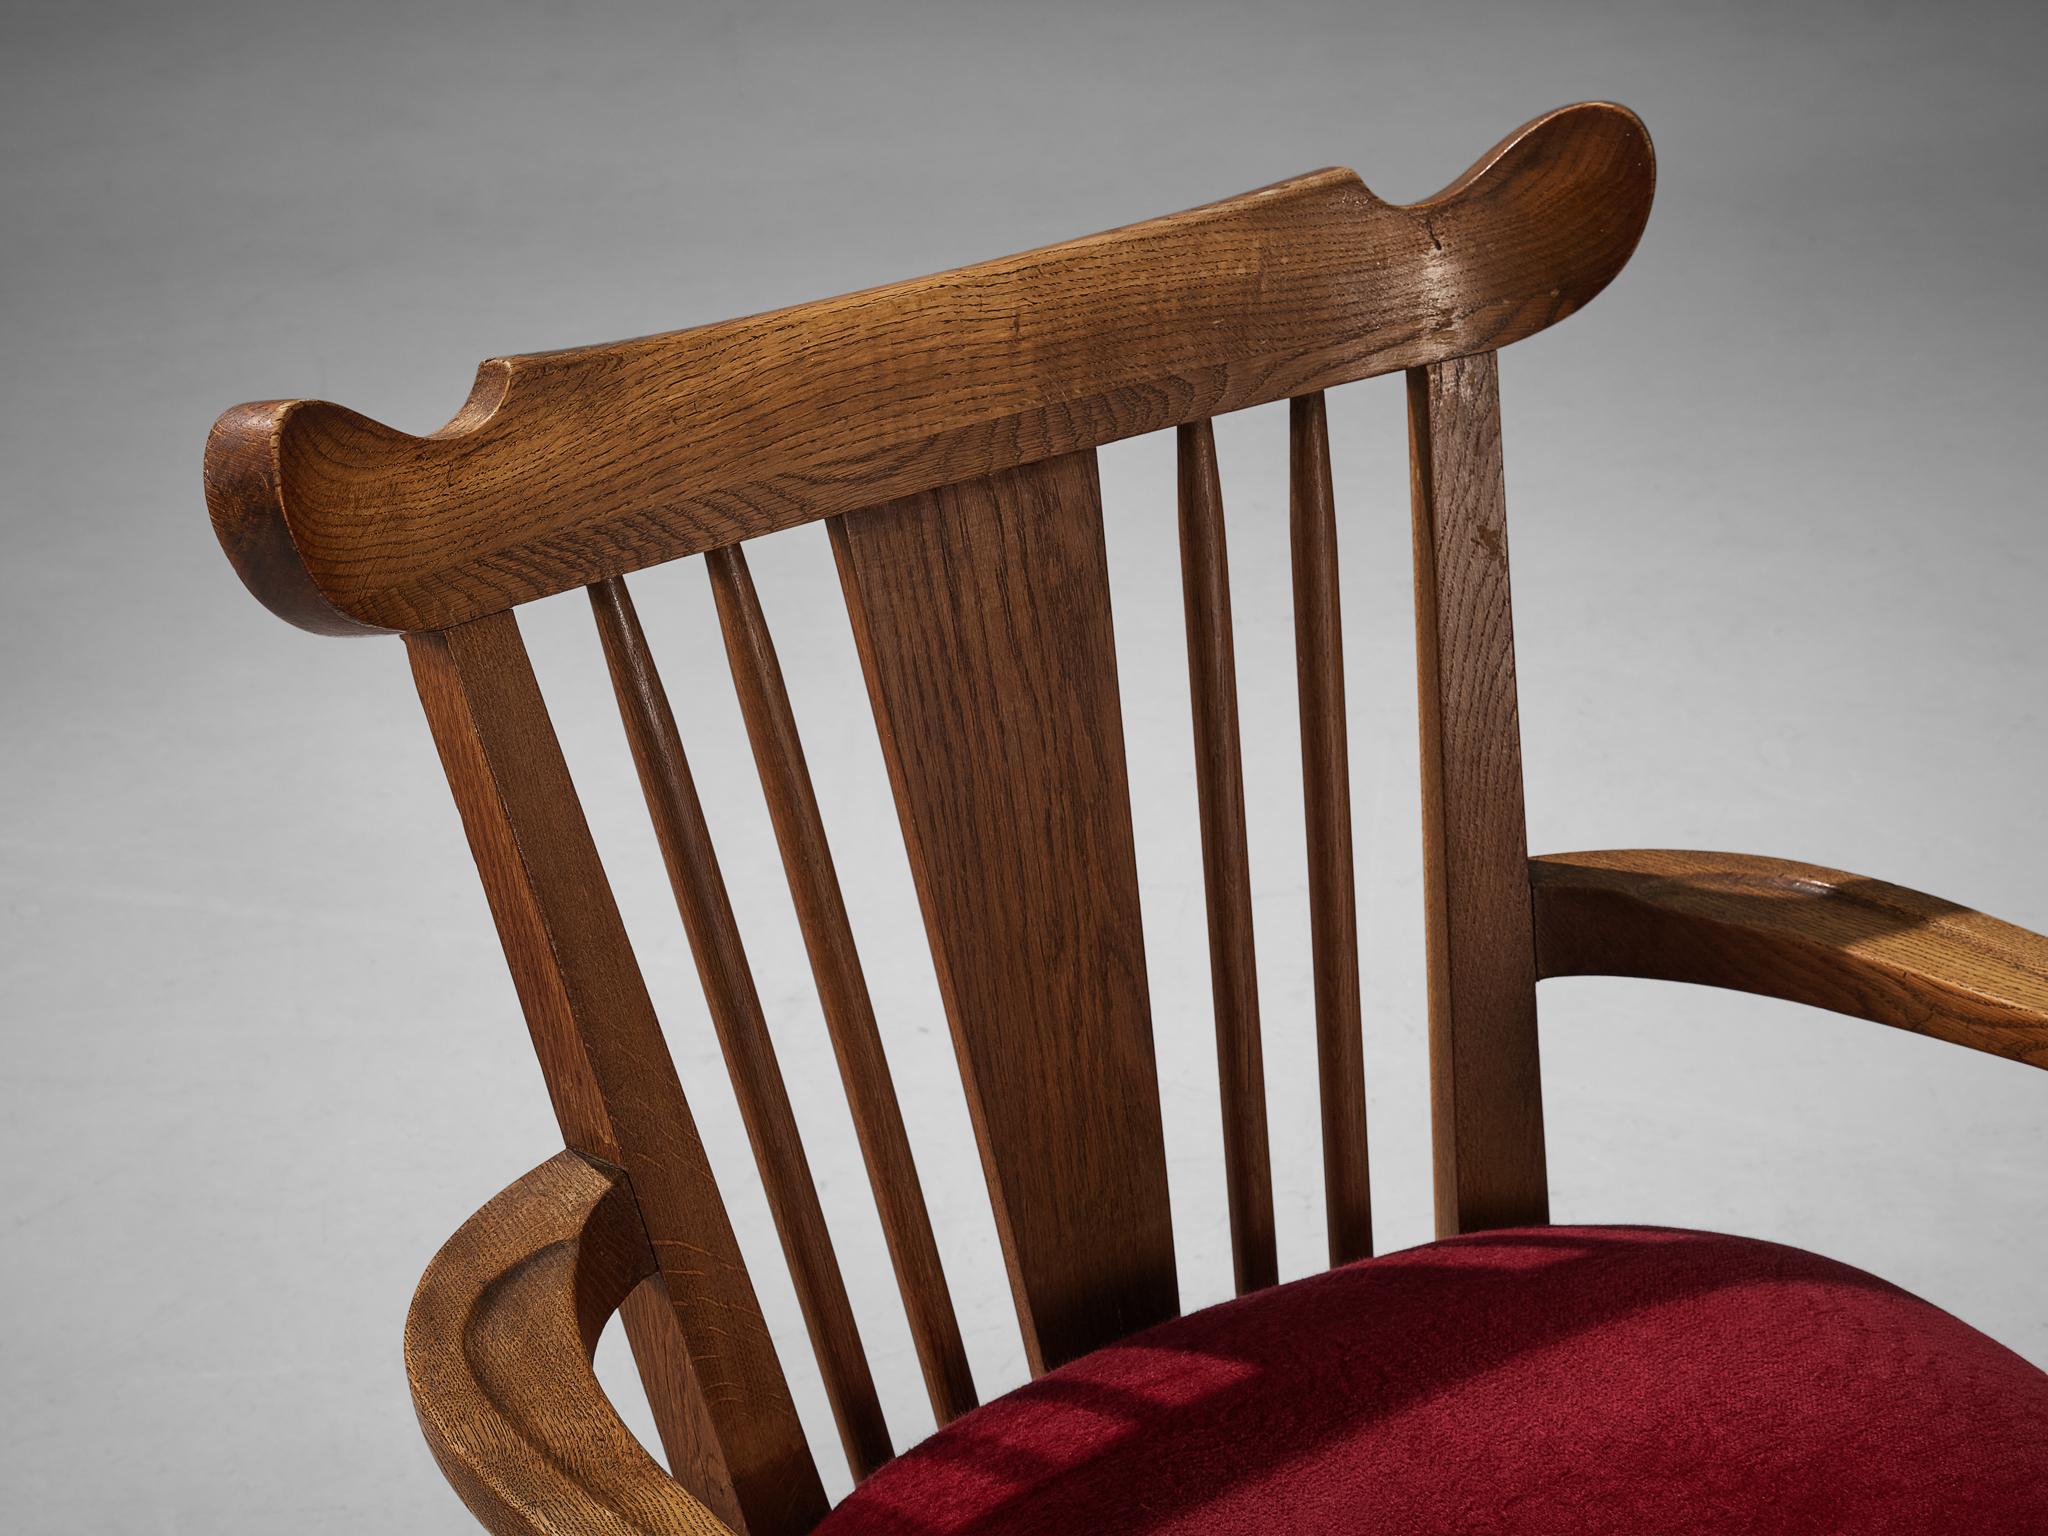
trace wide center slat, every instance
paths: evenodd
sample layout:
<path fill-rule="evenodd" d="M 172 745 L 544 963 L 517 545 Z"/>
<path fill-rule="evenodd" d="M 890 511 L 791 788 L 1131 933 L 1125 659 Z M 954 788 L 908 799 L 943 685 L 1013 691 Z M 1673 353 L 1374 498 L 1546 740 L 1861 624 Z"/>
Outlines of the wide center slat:
<path fill-rule="evenodd" d="M 885 504 L 833 522 L 834 544 L 984 1162 L 1032 1368 L 1041 1371 L 1177 1312 L 1178 1299 L 1095 456 L 1080 452 Z"/>

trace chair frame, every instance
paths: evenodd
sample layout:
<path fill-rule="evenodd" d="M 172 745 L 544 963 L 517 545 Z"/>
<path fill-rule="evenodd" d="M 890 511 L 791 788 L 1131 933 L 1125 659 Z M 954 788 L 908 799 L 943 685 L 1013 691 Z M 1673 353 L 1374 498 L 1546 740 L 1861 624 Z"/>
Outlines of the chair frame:
<path fill-rule="evenodd" d="M 1411 436 L 1437 1221 L 1443 1234 L 1548 1220 L 1534 985 L 1559 975 L 1651 976 L 1792 999 L 2048 1068 L 2048 939 L 1903 888 L 1773 858 L 1646 849 L 1528 858 L 1514 673 L 1496 352 L 1581 308 L 1620 272 L 1647 220 L 1656 178 L 1648 132 L 1625 108 L 1591 102 L 1528 123 L 1433 199 L 1390 206 L 1344 170 L 1322 171 L 1217 204 L 990 263 L 746 319 L 596 348 L 491 360 L 447 428 L 415 438 L 323 401 L 261 401 L 223 414 L 206 449 L 207 502 L 222 545 L 251 591 L 283 618 L 322 634 L 400 633 L 489 898 L 567 1145 L 466 1222 L 426 1270 L 405 1327 L 406 1364 L 424 1436 L 458 1494 L 493 1532 L 805 1532 L 828 1512 L 817 1471 L 517 630 L 518 604 L 587 588 L 635 760 L 850 1465 L 859 1478 L 893 1453 L 670 707 L 623 579 L 640 568 L 704 554 L 741 703 L 933 1407 L 942 1424 L 976 1402 L 778 661 L 740 547 L 748 538 L 823 520 L 839 563 L 1035 1373 L 1177 1311 L 1093 449 L 1154 429 L 1178 433 L 1181 544 L 1235 1284 L 1242 1294 L 1276 1281 L 1226 555 L 1211 417 L 1263 402 L 1291 401 L 1290 511 L 1330 1262 L 1371 1253 L 1336 532 L 1322 391 L 1362 377 L 1405 371 Z M 670 1464 L 665 1472 L 620 1423 L 589 1368 L 597 1336 L 622 1312 Z M 1088 1211 L 1097 1240 L 1076 1243 L 1068 1205 Z"/>

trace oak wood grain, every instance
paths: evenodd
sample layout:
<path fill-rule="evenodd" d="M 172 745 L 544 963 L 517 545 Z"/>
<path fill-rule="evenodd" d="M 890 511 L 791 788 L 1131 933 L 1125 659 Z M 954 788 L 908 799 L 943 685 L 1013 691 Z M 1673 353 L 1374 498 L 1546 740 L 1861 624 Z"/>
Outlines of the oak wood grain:
<path fill-rule="evenodd" d="M 618 1418 L 591 1371 L 591 1355 L 607 1317 L 657 1266 L 623 1172 L 564 1151 L 499 1194 L 460 1228 L 429 1264 L 407 1313 L 403 1357 L 419 1423 L 441 1471 L 478 1520 L 497 1536 L 618 1536 L 631 1531 L 676 1536 L 731 1536 L 732 1528 L 655 1463 Z"/>
<path fill-rule="evenodd" d="M 1430 200 L 1393 207 L 1341 169 L 1008 259 L 744 319 L 594 348 L 487 361 L 455 420 L 419 438 L 321 401 L 263 401 L 224 413 L 206 447 L 206 494 L 217 537 L 251 591 L 294 624 L 338 634 L 400 629 L 569 1149 L 488 1203 L 430 1264 L 407 1321 L 406 1365 L 424 1433 L 451 1484 L 493 1532 L 797 1536 L 827 1513 L 815 1465 L 510 610 L 535 597 L 589 585 L 629 738 L 850 1464 L 860 1476 L 890 1454 L 888 1435 L 672 713 L 621 578 L 640 567 L 705 552 L 740 701 L 927 1383 L 942 1422 L 974 1403 L 974 1389 L 788 697 L 739 541 L 818 519 L 829 525 L 1034 1372 L 1172 1315 L 1178 1302 L 1095 447 L 1177 426 L 1183 581 L 1235 1275 L 1240 1292 L 1274 1280 L 1273 1220 L 1226 546 L 1211 415 L 1290 399 L 1290 520 L 1329 1252 L 1340 1263 L 1372 1247 L 1337 534 L 1324 389 L 1406 369 L 1411 440 L 1436 1193 L 1444 1233 L 1547 1219 L 1534 986 L 1538 977 L 1610 973 L 1707 984 L 1800 1001 L 2048 1068 L 2048 939 L 1904 888 L 1790 861 L 1661 849 L 1527 858 L 1495 353 L 1587 303 L 1630 257 L 1655 192 L 1650 140 L 1625 109 L 1593 102 L 1538 118 Z M 589 1371 L 590 1349 L 621 1308 L 675 1475 L 665 1477 L 620 1424 Z"/>
<path fill-rule="evenodd" d="M 1316 392 L 1290 402 L 1290 525 L 1312 960 L 1328 1251 L 1332 1265 L 1350 1262 L 1373 1252 L 1364 1095 L 1362 1021 L 1337 536 L 1324 397 Z"/>
<path fill-rule="evenodd" d="M 1514 663 L 1496 356 L 1486 353 L 1410 371 L 1407 381 L 1410 422 L 1437 1227 L 1440 1234 L 1546 1222 L 1548 1211 L 1518 713 Z"/>
<path fill-rule="evenodd" d="M 921 1186 L 773 639 L 741 548 L 734 546 L 710 552 L 705 558 L 738 697 L 858 1138 L 930 1400 L 941 1426 L 976 1405 L 975 1389 Z"/>
<path fill-rule="evenodd" d="M 670 1474 L 720 1521 L 736 1531 L 746 1531 L 747 1523 L 720 1446 L 718 1429 L 694 1373 L 663 1276 L 657 1267 L 626 1298 L 618 1309 L 631 1354 L 651 1409 Z"/>
<path fill-rule="evenodd" d="M 1654 191 L 1650 138 L 1625 108 L 1595 102 L 1561 109 L 1524 126 L 1436 197 L 1405 207 L 1380 202 L 1347 170 L 1320 171 L 1228 201 L 961 270 L 743 319 L 633 341 L 486 362 L 462 411 L 437 433 L 413 437 L 326 401 L 271 400 L 233 408 L 218 420 L 206 452 L 207 499 L 222 546 L 254 594 L 291 622 L 326 632 L 435 628 L 762 533 L 1181 422 L 1507 343 L 1550 325 L 1596 296 L 1635 249 Z"/>
<path fill-rule="evenodd" d="M 825 1512 L 824 1495 L 760 1309 L 513 617 L 503 613 L 446 631 L 407 637 L 414 673 L 569 1147 L 624 1168 L 657 1257 L 689 1362 L 747 1529 L 754 1536 L 808 1531 Z"/>
<path fill-rule="evenodd" d="M 1823 867 L 1766 857 L 1682 850 L 1612 850 L 1545 856 L 1530 861 L 1539 975 L 1621 975 L 1694 983 L 1789 999 L 2048 1069 L 2048 938 L 1918 891 Z"/>
<path fill-rule="evenodd" d="M 1406 368 L 1413 439 L 1438 1190 L 1444 1230 L 1542 1219 L 1546 1209 L 1532 993 L 1537 967 L 1635 966 L 1823 1001 L 2039 1061 L 2033 950 L 1967 920 L 1846 893 L 1824 909 L 1733 906 L 1725 870 L 1706 914 L 1699 871 L 1530 868 L 1524 842 L 1493 351 L 1583 306 L 1628 260 L 1655 192 L 1651 144 L 1632 113 L 1592 102 L 1526 124 L 1432 199 L 1394 207 L 1340 169 L 1003 260 L 744 319 L 580 350 L 490 360 L 449 425 L 419 438 L 321 401 L 258 401 L 220 417 L 204 465 L 214 530 L 251 591 L 294 624 L 332 633 L 403 632 L 572 1158 L 547 1165 L 464 1230 L 431 1272 L 436 1455 L 493 1529 L 804 1532 L 826 1513 L 818 1476 L 510 611 L 533 597 L 589 586 L 635 757 L 834 1411 L 857 1476 L 890 1454 L 887 1432 L 670 708 L 622 582 L 628 571 L 705 552 L 736 686 L 927 1384 L 942 1422 L 974 1403 L 973 1385 L 788 698 L 739 542 L 814 520 L 829 524 L 1034 1372 L 1120 1338 L 1179 1306 L 1094 447 L 1153 429 L 1179 427 L 1183 578 L 1236 1286 L 1272 1283 L 1274 1236 L 1226 546 L 1210 416 L 1290 399 L 1290 505 L 1329 1252 L 1340 1263 L 1372 1249 L 1337 545 L 1324 388 Z M 675 1472 L 660 1481 L 587 1384 L 587 1345 L 619 1305 Z"/>
<path fill-rule="evenodd" d="M 901 500 L 832 523 L 834 546 L 983 1159 L 1032 1369 L 1043 1370 L 1175 1313 L 1178 1303 L 1095 455 L 1082 452 Z"/>
<path fill-rule="evenodd" d="M 471 704 L 444 641 L 428 637 L 411 647 L 415 678 L 479 868 L 558 1122 L 570 1147 L 613 1160 L 619 1156 L 617 1136 L 582 1043 L 575 1004 L 567 990 L 544 917 L 502 807 L 489 804 L 492 769 L 483 756 Z M 657 1273 L 635 1290 L 622 1307 L 622 1318 L 669 1463 L 693 1494 L 735 1529 L 747 1528 L 720 1435 L 683 1342 L 674 1307 Z M 537 696 L 514 704 L 513 712 L 541 710 Z M 517 647 L 516 626 L 509 642 Z"/>
<path fill-rule="evenodd" d="M 589 595 L 630 748 L 685 930 L 845 1452 L 856 1480 L 862 1479 L 894 1453 L 804 1148 L 670 702 L 625 583 L 617 578 L 591 585 Z"/>
<path fill-rule="evenodd" d="M 1182 426 L 1178 433 L 1178 507 L 1200 830 L 1222 1111 L 1226 1185 L 1236 1292 L 1241 1295 L 1277 1282 L 1272 1183 L 1254 946 L 1250 875 L 1226 538 L 1213 430 L 1206 420 Z"/>

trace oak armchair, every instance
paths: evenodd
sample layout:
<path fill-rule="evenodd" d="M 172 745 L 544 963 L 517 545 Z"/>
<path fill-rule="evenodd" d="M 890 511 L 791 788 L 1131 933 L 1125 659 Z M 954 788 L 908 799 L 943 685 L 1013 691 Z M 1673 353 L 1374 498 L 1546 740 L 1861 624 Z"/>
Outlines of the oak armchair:
<path fill-rule="evenodd" d="M 476 1213 L 427 1268 L 406 1326 L 405 1358 L 425 1439 L 469 1509 L 494 1532 L 1227 1531 L 2048 1530 L 2048 1378 L 1946 1313 L 1819 1255 L 1710 1233 L 1549 1226 L 1534 996 L 1549 975 L 1633 974 L 1785 997 L 2048 1067 L 2048 940 L 1905 889 L 1781 860 L 1699 852 L 1526 853 L 1508 587 L 1496 352 L 1587 304 L 1633 253 L 1653 198 L 1651 141 L 1626 109 L 1590 103 L 1529 123 L 1434 199 L 1393 207 L 1341 170 L 1005 260 L 756 317 L 596 348 L 490 361 L 450 425 L 418 439 L 322 401 L 259 402 L 224 414 L 206 449 L 207 502 L 221 542 L 251 591 L 284 619 L 324 634 L 402 633 L 567 1144 Z M 830 530 L 1035 1380 L 978 1405 L 778 658 L 746 565 L 747 541 L 819 521 Z M 1372 1258 L 1336 541 L 1323 390 L 1401 369 L 1409 382 L 1438 1243 Z M 1178 433 L 1180 530 L 1236 1301 L 1179 1317 L 1094 449 L 1165 428 Z M 700 554 L 939 1431 L 898 1456 L 880 1408 L 670 704 L 625 583 L 633 571 Z M 1277 1285 L 1228 582 L 1212 416 L 1290 401 L 1290 510 L 1330 1272 Z M 587 588 L 622 718 L 857 1489 L 831 1511 L 519 635 L 518 605 L 579 586 Z M 661 1434 L 666 1470 L 620 1424 L 589 1369 L 597 1335 L 621 1311 Z"/>

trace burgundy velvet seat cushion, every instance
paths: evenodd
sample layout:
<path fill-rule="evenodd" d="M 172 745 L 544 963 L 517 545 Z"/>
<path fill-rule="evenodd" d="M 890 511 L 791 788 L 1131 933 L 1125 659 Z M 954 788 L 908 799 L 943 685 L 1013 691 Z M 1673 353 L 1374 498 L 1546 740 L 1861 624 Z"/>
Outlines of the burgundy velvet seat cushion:
<path fill-rule="evenodd" d="M 1455 1532 L 1507 1536 L 1679 1533 L 2038 1536 L 2048 1533 L 2048 1376 L 1941 1310 L 1863 1272 L 1793 1248 L 1708 1233 L 1634 1228 L 1542 1228 L 1479 1234 L 1363 1262 L 1172 1321 L 1067 1365 L 961 1419 L 873 1475 L 822 1526 L 824 1536 L 1029 1536 Z"/>

